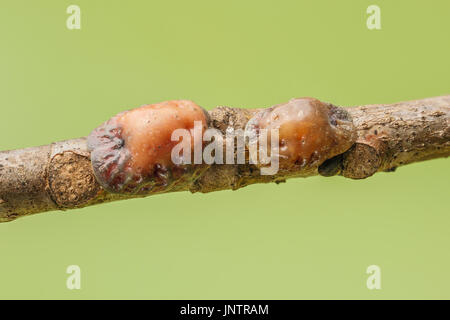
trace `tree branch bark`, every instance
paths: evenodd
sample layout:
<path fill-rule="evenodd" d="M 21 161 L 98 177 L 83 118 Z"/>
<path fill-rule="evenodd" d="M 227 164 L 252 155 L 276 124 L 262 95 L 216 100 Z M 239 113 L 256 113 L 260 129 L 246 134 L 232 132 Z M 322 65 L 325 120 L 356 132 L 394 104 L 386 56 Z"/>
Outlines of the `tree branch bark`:
<path fill-rule="evenodd" d="M 338 175 L 354 179 L 363 179 L 382 171 L 394 171 L 397 167 L 411 163 L 450 155 L 450 96 L 444 96 L 393 104 L 359 106 L 345 109 L 351 116 L 356 132 L 357 139 L 347 151 L 323 162 L 305 176 L 317 175 L 328 176 Z M 94 176 L 85 137 L 50 144 L 44 146 L 0 152 L 0 222 L 7 222 L 23 216 L 46 211 L 73 209 L 118 200 L 133 198 L 143 196 L 111 193 L 102 188 Z M 180 185 L 170 191 L 210 192 L 228 189 L 235 190 L 254 183 L 283 182 L 288 178 L 297 176 L 284 173 L 273 175 L 261 175 L 255 165 L 247 163 L 237 165 L 213 164 L 198 177 L 189 182 Z M 224 132 L 230 126 L 236 129 L 243 129 L 251 117 L 262 109 L 244 109 L 224 107 L 218 107 L 209 112 L 212 126 Z"/>

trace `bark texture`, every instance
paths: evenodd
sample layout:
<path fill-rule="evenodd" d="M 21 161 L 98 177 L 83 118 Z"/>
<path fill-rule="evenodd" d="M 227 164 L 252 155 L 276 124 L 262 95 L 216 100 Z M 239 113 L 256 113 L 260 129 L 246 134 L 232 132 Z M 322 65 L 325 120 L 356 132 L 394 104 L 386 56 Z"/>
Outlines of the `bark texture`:
<path fill-rule="evenodd" d="M 337 174 L 354 179 L 363 179 L 381 171 L 393 171 L 399 166 L 411 163 L 450 155 L 450 96 L 437 97 L 388 105 L 365 105 L 346 109 L 351 116 L 355 129 L 356 140 L 347 151 L 324 162 L 308 175 L 332 176 Z M 45 146 L 0 152 L 0 222 L 7 222 L 23 216 L 46 211 L 72 209 L 112 201 L 143 196 L 108 193 L 95 179 L 85 138 L 80 138 L 50 144 Z M 254 183 L 283 182 L 287 179 L 296 176 L 283 173 L 270 176 L 261 174 L 256 166 L 248 163 L 236 165 L 211 165 L 205 172 L 188 184 L 181 185 L 172 191 L 208 192 L 229 189 L 235 190 Z M 259 109 L 244 109 L 224 107 L 218 107 L 209 112 L 212 126 L 224 132 L 229 127 L 236 129 L 244 129 L 248 121 Z"/>

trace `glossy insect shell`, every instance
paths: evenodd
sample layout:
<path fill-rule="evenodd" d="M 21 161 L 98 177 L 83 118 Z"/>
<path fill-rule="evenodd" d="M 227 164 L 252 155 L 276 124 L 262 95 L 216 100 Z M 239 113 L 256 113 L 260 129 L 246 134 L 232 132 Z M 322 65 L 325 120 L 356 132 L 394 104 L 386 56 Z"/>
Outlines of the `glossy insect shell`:
<path fill-rule="evenodd" d="M 313 98 L 295 98 L 284 104 L 277 105 L 259 112 L 251 118 L 246 127 L 250 140 L 254 142 L 262 133 L 266 134 L 270 153 L 271 139 L 271 130 L 278 130 L 278 143 L 279 147 L 278 154 L 280 171 L 295 175 L 307 174 L 316 169 L 321 163 L 330 158 L 345 151 L 353 144 L 355 137 L 353 124 L 347 113 L 341 108 L 336 107 Z"/>

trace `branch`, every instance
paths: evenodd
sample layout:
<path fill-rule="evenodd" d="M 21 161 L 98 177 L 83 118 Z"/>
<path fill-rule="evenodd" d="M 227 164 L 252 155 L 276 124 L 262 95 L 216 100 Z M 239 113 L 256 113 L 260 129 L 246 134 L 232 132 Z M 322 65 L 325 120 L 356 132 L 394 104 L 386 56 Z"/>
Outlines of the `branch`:
<path fill-rule="evenodd" d="M 88 149 L 86 138 L 82 138 L 53 143 L 49 145 L 24 149 L 0 152 L 0 222 L 10 221 L 22 216 L 48 211 L 73 209 L 113 201 L 141 197 L 156 193 L 182 191 L 201 192 L 209 192 L 230 189 L 235 190 L 254 183 L 283 182 L 288 178 L 318 175 L 327 176 L 340 175 L 347 178 L 363 179 L 382 171 L 394 171 L 397 167 L 411 163 L 450 155 L 450 96 L 438 97 L 389 105 L 369 105 L 350 108 L 339 108 L 325 103 L 330 122 L 336 122 L 334 129 L 338 133 L 329 148 L 325 148 L 314 160 L 312 155 L 306 164 L 282 166 L 279 172 L 273 175 L 261 175 L 258 165 L 249 163 L 248 154 L 244 164 L 227 164 L 197 165 L 201 170 L 188 171 L 192 176 L 155 192 L 139 193 L 114 192 L 108 189 L 95 173 L 91 161 L 91 149 Z M 244 109 L 224 107 L 218 107 L 208 112 L 208 126 L 225 133 L 227 128 L 244 129 L 252 119 L 261 119 L 266 113 L 278 109 Z M 299 130 L 302 125 L 298 125 L 295 130 Z"/>

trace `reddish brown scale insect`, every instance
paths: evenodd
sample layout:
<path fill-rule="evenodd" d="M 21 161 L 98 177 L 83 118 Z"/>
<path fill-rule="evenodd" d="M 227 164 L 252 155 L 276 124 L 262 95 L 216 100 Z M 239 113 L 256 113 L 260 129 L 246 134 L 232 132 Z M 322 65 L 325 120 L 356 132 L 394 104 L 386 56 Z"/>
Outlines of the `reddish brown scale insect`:
<path fill-rule="evenodd" d="M 191 146 L 194 150 L 194 140 L 192 134 L 195 122 L 201 122 L 202 128 L 201 136 L 208 125 L 209 121 L 207 112 L 192 101 L 182 100 L 175 100 L 155 104 L 147 105 L 118 114 L 93 131 L 88 137 L 88 147 L 91 152 L 91 160 L 95 176 L 99 182 L 106 190 L 116 193 L 148 194 L 171 190 L 179 183 L 193 178 L 205 166 L 199 165 L 182 164 L 176 165 L 171 160 L 171 149 L 180 141 L 171 141 L 172 132 L 177 129 L 185 129 L 191 131 Z M 203 143 L 201 138 L 197 143 Z"/>
<path fill-rule="evenodd" d="M 263 128 L 267 130 L 268 145 L 270 153 L 270 131 L 277 128 L 279 136 L 279 170 L 290 175 L 306 175 L 317 168 L 324 161 L 344 152 L 351 147 L 356 137 L 354 128 L 351 118 L 345 110 L 312 98 L 299 98 L 291 100 L 287 103 L 274 106 L 259 112 L 248 122 L 247 129 L 250 137 L 258 137 Z"/>

